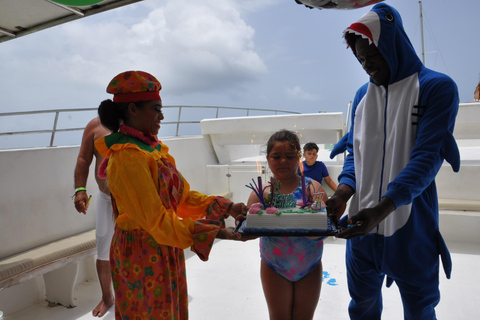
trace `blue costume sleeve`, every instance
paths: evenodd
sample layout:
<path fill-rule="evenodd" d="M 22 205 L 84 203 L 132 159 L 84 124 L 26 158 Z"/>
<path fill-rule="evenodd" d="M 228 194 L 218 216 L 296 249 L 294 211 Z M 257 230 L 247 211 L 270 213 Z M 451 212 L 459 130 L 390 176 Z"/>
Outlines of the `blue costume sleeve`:
<path fill-rule="evenodd" d="M 434 179 L 443 162 L 444 158 L 448 157 L 450 162 L 455 170 L 459 163 L 459 152 L 452 135 L 459 102 L 458 91 L 456 85 L 449 77 L 424 68 L 419 74 L 420 88 L 419 104 L 425 107 L 423 115 L 419 118 L 415 146 L 411 153 L 409 163 L 389 185 L 384 196 L 389 198 L 395 203 L 396 207 L 410 203 L 428 187 Z"/>
<path fill-rule="evenodd" d="M 346 151 L 347 149 L 347 143 L 349 134 L 347 132 L 335 145 L 332 150 L 330 154 L 330 159 L 332 159 L 337 155 Z"/>

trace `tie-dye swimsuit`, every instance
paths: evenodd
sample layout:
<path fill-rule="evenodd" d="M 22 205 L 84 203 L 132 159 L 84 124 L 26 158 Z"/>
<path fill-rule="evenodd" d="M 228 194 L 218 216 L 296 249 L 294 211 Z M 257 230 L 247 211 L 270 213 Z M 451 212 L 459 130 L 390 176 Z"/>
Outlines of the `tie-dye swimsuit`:
<path fill-rule="evenodd" d="M 260 249 L 261 259 L 274 271 L 288 280 L 294 282 L 299 280 L 309 273 L 321 260 L 323 252 L 323 239 L 313 240 L 303 237 L 260 237 Z M 301 189 L 300 184 L 293 193 L 296 200 L 302 198 Z M 307 177 L 307 184 L 310 179 Z"/>

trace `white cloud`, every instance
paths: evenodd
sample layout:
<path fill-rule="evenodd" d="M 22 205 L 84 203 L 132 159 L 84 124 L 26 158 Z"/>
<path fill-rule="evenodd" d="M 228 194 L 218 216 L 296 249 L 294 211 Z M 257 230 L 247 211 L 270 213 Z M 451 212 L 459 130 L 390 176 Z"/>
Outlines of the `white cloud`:
<path fill-rule="evenodd" d="M 42 82 L 38 83 L 38 87 L 56 84 L 76 83 L 76 87 L 100 87 L 102 92 L 112 77 L 125 70 L 144 70 L 153 74 L 162 82 L 163 87 L 173 94 L 229 89 L 253 81 L 267 70 L 263 60 L 255 50 L 254 42 L 255 30 L 245 22 L 235 1 L 227 0 L 208 0 L 200 1 L 178 0 L 158 1 L 152 10 L 152 2 L 140 3 L 128 10 L 130 6 L 53 28 L 48 31 L 16 40 L 14 44 L 8 46 L 2 45 L 4 50 L 0 54 L 0 69 L 6 71 L 11 70 L 18 79 L 26 79 L 42 75 Z"/>
<path fill-rule="evenodd" d="M 312 94 L 305 91 L 299 86 L 296 86 L 292 88 L 285 88 L 286 94 L 290 97 L 294 99 L 309 101 L 321 100 L 320 99 L 319 95 L 315 94 Z"/>
<path fill-rule="evenodd" d="M 87 39 L 77 46 L 77 53 L 65 62 L 71 76 L 85 77 L 81 71 L 98 70 L 100 74 L 114 75 L 119 72 L 130 69 L 141 69 L 152 73 L 173 92 L 205 90 L 214 87 L 222 87 L 249 80 L 266 71 L 266 67 L 254 48 L 254 31 L 241 17 L 232 1 L 191 1 L 186 5 L 184 0 L 173 0 L 160 7 L 154 9 L 138 23 L 128 26 L 116 22 L 88 25 L 68 25 L 63 28 L 67 39 L 79 39 L 86 33 L 91 34 L 91 39 Z M 104 78 L 94 79 L 104 84 Z"/>

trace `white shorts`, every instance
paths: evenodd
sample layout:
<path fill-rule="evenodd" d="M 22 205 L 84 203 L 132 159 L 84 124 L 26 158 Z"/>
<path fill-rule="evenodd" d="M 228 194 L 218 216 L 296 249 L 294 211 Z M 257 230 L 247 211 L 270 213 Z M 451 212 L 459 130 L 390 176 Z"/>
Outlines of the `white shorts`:
<path fill-rule="evenodd" d="M 114 222 L 112 205 L 110 196 L 100 191 L 99 191 L 97 195 L 96 204 L 96 236 L 97 258 L 98 260 L 109 261 L 110 259 L 109 257 L 111 241 L 114 233 Z"/>

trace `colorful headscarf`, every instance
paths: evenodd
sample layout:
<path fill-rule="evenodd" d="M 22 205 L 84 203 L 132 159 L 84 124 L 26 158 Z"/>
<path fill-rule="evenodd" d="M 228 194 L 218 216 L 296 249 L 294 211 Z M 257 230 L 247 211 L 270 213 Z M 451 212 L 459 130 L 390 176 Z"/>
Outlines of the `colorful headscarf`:
<path fill-rule="evenodd" d="M 141 71 L 126 71 L 115 76 L 110 82 L 106 89 L 107 93 L 114 94 L 113 102 L 131 102 L 146 101 L 161 100 L 159 93 L 162 87 L 159 81 L 151 74 Z"/>

